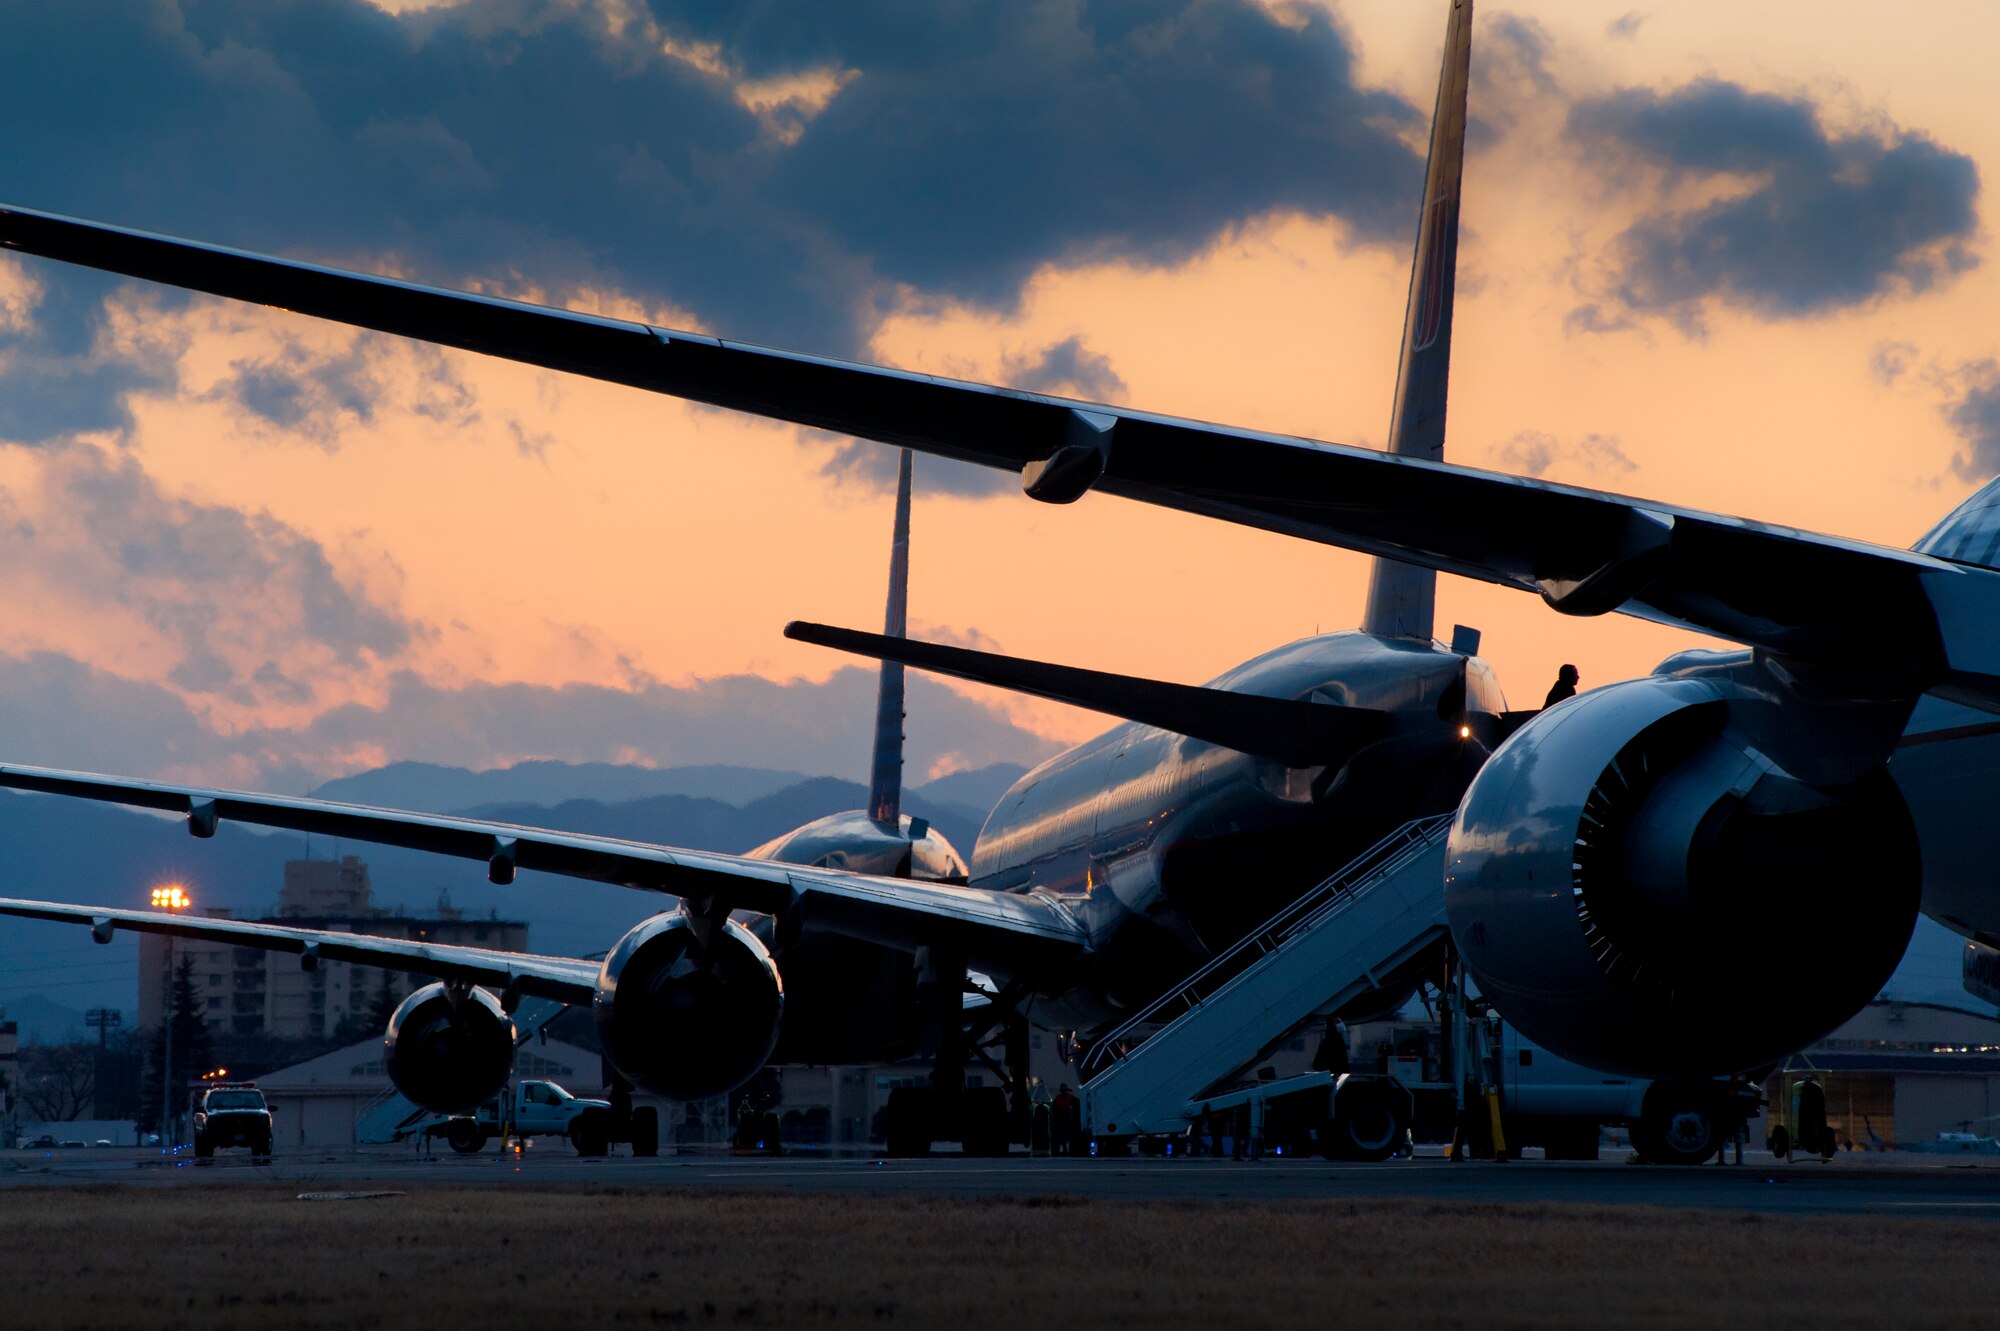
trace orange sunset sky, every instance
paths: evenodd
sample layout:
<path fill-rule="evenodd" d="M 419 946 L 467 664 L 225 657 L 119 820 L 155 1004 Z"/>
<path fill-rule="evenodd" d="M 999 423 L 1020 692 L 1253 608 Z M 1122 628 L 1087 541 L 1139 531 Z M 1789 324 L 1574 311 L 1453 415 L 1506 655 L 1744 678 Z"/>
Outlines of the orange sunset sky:
<path fill-rule="evenodd" d="M 754 762 L 860 777 L 866 720 L 831 731 L 815 711 L 867 695 L 816 689 L 847 663 L 778 635 L 789 618 L 874 627 L 881 613 L 890 499 L 865 469 L 828 467 L 838 444 L 671 400 L 140 284 L 87 287 L 55 264 L 0 258 L 0 379 L 17 398 L 59 386 L 75 416 L 0 427 L 7 614 L 0 618 L 0 712 L 12 758 L 288 788 L 402 757 L 491 767 L 524 758 Z M 2000 16 L 1990 5 L 1482 3 L 1476 32 L 1448 459 L 1905 546 L 1989 474 L 1999 292 L 1979 183 L 2000 169 L 1990 52 L 2000 48 Z M 1219 183 L 1165 151 L 1148 169 L 1149 214 L 1214 205 L 1216 224 L 1145 235 L 1146 215 L 1111 225 L 1080 223 L 1045 248 L 961 280 L 949 267 L 961 220 L 969 247 L 990 211 L 973 198 L 955 215 L 951 172 L 930 178 L 920 154 L 888 176 L 944 219 L 927 268 L 872 237 L 894 231 L 897 197 L 828 240 L 807 184 L 786 195 L 798 246 L 782 280 L 750 260 L 706 283 L 696 274 L 701 236 L 736 226 L 729 187 L 702 205 L 704 228 L 665 225 L 658 245 L 696 266 L 655 272 L 593 240 L 566 254 L 562 227 L 514 222 L 522 191 L 597 193 L 587 179 L 547 179 L 485 150 L 436 107 L 318 104 L 299 49 L 344 50 L 232 16 L 227 5 L 126 6 L 204 79 L 272 98 L 382 168 L 352 220 L 290 235 L 247 205 L 262 190 L 306 189 L 229 159 L 247 129 L 203 137 L 201 115 L 242 121 L 251 94 L 183 113 L 152 142 L 90 117 L 81 87 L 36 109 L 43 139 L 11 115 L 0 198 L 302 256 L 753 338 L 787 325 L 784 306 L 853 271 L 852 338 L 803 348 L 995 382 L 1041 377 L 1133 407 L 1378 446 L 1387 428 L 1410 242 L 1314 193 L 1326 182 Z M 1366 560 L 1337 551 L 1155 509 L 1088 496 L 1071 508 L 1034 505 L 1001 479 L 982 494 L 919 458 L 911 631 L 1023 655 L 1195 683 L 1284 640 L 1356 624 Z M 412 46 L 591 33 L 606 79 L 632 70 L 735 99 L 747 149 L 781 166 L 896 78 L 864 33 L 816 47 L 685 29 L 634 3 L 450 5 L 354 19 L 376 38 Z M 1255 101 L 1297 74 L 1255 74 L 1342 48 L 1384 142 L 1402 145 L 1412 219 L 1444 6 L 1410 0 L 1139 6 L 1163 26 L 1187 10 L 1243 41 L 1252 74 L 1221 85 Z M 1628 677 L 1696 639 L 1615 616 L 1571 621 L 1529 596 L 1445 579 L 1439 633 L 1460 621 L 1484 631 L 1486 651 L 1516 705 L 1534 705 L 1564 660 L 1592 684 Z M 1104 727 L 1101 717 L 964 686 L 913 695 L 911 743 L 917 778 L 1000 759 L 1030 761 Z M 636 209 L 682 123 L 572 128 L 596 138 L 637 134 L 595 197 L 564 197 L 577 213 Z M 1023 210 L 1065 213 L 1094 179 L 1108 192 L 1142 189 L 1104 164 L 1044 180 L 995 156 Z M 577 703 L 620 694 L 704 725 L 565 721 Z M 1052 50 L 1076 39 L 1086 4 L 1019 5 Z M 55 348 L 56 307 L 85 309 L 88 337 Z M 1274 94 L 1268 115 L 1310 141 L 1310 111 Z M 1641 264 L 1635 236 L 1676 239 L 1674 263 Z M 164 59 L 146 41 L 107 40 L 107 61 Z M 67 708 L 125 724 L 123 748 Z M 1111 160 L 1137 160 L 1157 145 L 1106 140 Z M 733 323 L 732 284 L 762 293 Z M 967 92 L 966 121 L 997 112 Z"/>

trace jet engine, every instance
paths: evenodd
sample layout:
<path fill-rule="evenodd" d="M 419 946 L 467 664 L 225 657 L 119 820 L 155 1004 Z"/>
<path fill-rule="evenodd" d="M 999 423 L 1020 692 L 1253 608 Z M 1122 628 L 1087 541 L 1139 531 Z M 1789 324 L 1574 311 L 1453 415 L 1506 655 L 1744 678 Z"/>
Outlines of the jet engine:
<path fill-rule="evenodd" d="M 733 920 L 705 930 L 685 912 L 674 911 L 650 919 L 629 932 L 603 962 L 592 1011 L 606 1054 L 620 1073 L 637 1085 L 669 1099 L 693 1100 L 727 1092 L 744 1083 L 765 1064 L 777 1041 L 783 1009 L 783 985 L 770 953 L 754 935 Z"/>
<path fill-rule="evenodd" d="M 1729 728 L 1732 693 L 1714 680 L 1648 678 L 1593 691 L 1536 718 L 1499 747 L 1467 791 L 1450 834 L 1446 880 L 1447 912 L 1461 955 L 1480 989 L 1524 1034 L 1572 1059 L 1608 1071 L 1655 1077 L 1715 1075 L 1767 1065 L 1825 1035 L 1872 999 L 1900 961 L 1914 927 L 1921 889 L 1920 849 L 1909 811 L 1884 768 L 1839 786 L 1806 785 Z"/>
<path fill-rule="evenodd" d="M 435 1113 L 468 1113 L 499 1092 L 509 1076 L 516 1048 L 514 1024 L 493 994 L 477 987 L 455 993 L 442 983 L 434 983 L 413 991 L 394 1011 L 383 1040 L 386 1071 L 399 1091 L 414 1103 Z"/>

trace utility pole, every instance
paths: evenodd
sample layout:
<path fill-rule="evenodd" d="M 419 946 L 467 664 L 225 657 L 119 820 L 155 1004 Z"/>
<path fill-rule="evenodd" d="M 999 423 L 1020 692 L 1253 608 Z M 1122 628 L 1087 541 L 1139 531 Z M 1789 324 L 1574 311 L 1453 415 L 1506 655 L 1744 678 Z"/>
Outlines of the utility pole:
<path fill-rule="evenodd" d="M 108 1048 L 108 1030 L 122 1028 L 122 1011 L 103 1008 L 94 1008 L 86 1012 L 85 1019 L 86 1027 L 98 1029 L 100 1040 L 100 1054 Z"/>

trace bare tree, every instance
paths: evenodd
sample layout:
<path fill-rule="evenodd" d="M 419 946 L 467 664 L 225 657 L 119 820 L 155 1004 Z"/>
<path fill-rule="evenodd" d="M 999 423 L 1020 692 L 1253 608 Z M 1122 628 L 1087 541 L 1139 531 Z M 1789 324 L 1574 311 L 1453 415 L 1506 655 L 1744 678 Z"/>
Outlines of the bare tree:
<path fill-rule="evenodd" d="M 67 1044 L 56 1046 L 30 1045 L 19 1052 L 19 1101 L 30 1113 L 47 1122 L 76 1120 L 90 1109 L 95 1093 L 97 1047 L 86 1044 Z"/>

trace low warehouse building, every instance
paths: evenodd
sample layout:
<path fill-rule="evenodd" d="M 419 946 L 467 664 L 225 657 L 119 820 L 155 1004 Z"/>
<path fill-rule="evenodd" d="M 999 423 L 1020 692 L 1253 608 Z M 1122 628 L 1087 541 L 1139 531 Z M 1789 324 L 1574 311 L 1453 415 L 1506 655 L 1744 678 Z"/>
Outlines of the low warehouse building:
<path fill-rule="evenodd" d="M 1872 1004 L 1830 1036 L 1788 1062 L 1790 1073 L 1816 1068 L 1826 1089 L 1828 1123 L 1838 1140 L 1861 1150 L 1932 1143 L 1940 1132 L 1967 1132 L 1990 1137 L 2000 1123 L 2000 1020 L 1991 1013 L 1939 1004 L 1880 1000 Z M 1779 1073 L 1765 1084 L 1772 1121 L 1781 1121 L 1780 1094 L 1787 1074 Z"/>
<path fill-rule="evenodd" d="M 274 1151 L 351 1148 L 356 1142 L 356 1131 L 365 1118 L 396 1095 L 383 1061 L 382 1040 L 374 1038 L 258 1078 L 274 1116 Z M 515 1078 L 551 1080 L 582 1097 L 603 1096 L 601 1062 L 598 1054 L 553 1040 L 521 1049 L 515 1063 Z"/>

